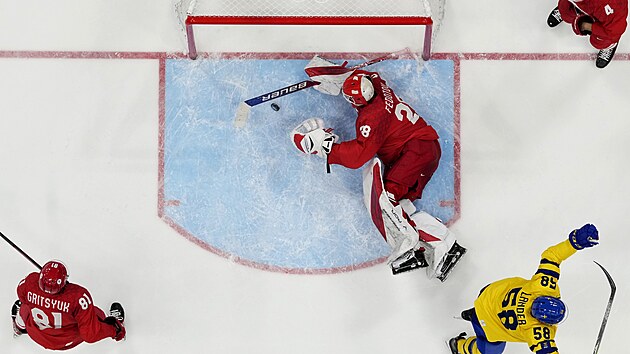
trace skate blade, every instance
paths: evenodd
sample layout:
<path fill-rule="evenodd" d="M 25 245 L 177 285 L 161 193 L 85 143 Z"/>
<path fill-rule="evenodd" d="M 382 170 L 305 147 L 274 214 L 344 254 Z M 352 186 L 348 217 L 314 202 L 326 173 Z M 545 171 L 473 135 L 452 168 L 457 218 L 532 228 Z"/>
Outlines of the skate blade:
<path fill-rule="evenodd" d="M 425 266 L 421 266 L 421 264 L 413 264 L 415 265 L 396 268 L 391 268 L 393 276 L 394 275 L 405 273 L 412 271 L 418 270 L 419 269 L 427 267 Z"/>
<path fill-rule="evenodd" d="M 459 263 L 461 259 L 465 254 L 467 250 L 468 249 L 466 249 L 462 247 L 461 249 L 457 251 L 457 253 L 455 261 L 450 263 L 447 269 L 440 275 L 435 278 L 439 279 L 441 282 L 445 282 L 448 277 L 457 264 Z"/>

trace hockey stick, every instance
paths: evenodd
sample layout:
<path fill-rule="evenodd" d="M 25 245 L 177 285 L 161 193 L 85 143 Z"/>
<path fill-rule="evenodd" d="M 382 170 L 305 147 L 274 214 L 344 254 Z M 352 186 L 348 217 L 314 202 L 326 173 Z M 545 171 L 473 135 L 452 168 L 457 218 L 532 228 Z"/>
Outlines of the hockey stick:
<path fill-rule="evenodd" d="M 313 86 L 319 85 L 319 82 L 307 79 L 298 83 L 293 84 L 246 100 L 240 103 L 237 109 L 234 124 L 237 127 L 241 128 L 246 124 L 251 108 L 262 103 L 300 91 Z M 390 59 L 396 58 L 405 53 L 410 53 L 410 48 L 405 48 L 405 49 L 387 54 L 377 58 L 372 59 L 354 66 L 343 68 L 343 71 L 348 72 L 381 62 Z"/>
<path fill-rule="evenodd" d="M 616 286 L 611 276 L 607 270 L 601 265 L 595 261 L 593 262 L 599 266 L 606 276 L 608 281 L 611 288 L 611 292 L 606 309 L 598 335 L 595 345 L 593 354 L 597 354 L 600 346 L 603 335 L 610 313 L 613 301 L 615 296 L 616 290 Z"/>
<path fill-rule="evenodd" d="M 1 232 L 0 231 L 0 236 L 16 250 L 22 255 L 26 258 L 34 265 L 39 269 L 41 270 L 42 266 L 40 265 L 27 254 L 14 243 L 9 239 Z"/>

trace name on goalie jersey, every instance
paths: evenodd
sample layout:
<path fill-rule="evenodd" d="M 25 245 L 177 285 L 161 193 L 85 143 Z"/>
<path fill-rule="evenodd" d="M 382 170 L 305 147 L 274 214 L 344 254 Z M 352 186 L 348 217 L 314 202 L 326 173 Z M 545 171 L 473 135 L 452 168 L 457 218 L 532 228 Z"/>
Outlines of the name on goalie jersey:
<path fill-rule="evenodd" d="M 307 87 L 308 81 L 305 81 L 298 83 L 278 90 L 262 96 L 262 102 L 272 99 L 282 96 L 283 96 L 289 93 L 303 89 Z"/>

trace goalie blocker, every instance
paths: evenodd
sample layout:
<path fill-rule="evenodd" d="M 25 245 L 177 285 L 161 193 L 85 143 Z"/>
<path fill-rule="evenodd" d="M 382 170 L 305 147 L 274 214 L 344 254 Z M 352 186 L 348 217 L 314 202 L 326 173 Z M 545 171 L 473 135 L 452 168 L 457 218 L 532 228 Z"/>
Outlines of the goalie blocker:
<path fill-rule="evenodd" d="M 467 250 L 456 242 L 456 237 L 447 227 L 434 217 L 423 211 L 417 212 L 414 205 L 406 199 L 399 202 L 391 201 L 383 184 L 381 161 L 376 157 L 363 172 L 364 202 L 377 229 L 392 249 L 388 262 L 393 274 L 397 274 L 421 268 L 426 268 L 428 277 L 445 281 L 452 270 Z"/>

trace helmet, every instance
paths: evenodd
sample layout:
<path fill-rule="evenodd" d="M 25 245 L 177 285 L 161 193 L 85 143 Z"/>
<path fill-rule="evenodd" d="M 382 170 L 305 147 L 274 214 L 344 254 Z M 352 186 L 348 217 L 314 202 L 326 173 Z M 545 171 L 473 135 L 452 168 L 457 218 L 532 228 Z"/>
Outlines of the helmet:
<path fill-rule="evenodd" d="M 374 95 L 374 87 L 368 76 L 364 73 L 353 72 L 344 82 L 342 88 L 342 92 L 345 99 L 352 104 L 356 106 L 362 106 L 368 103 Z"/>
<path fill-rule="evenodd" d="M 567 310 L 565 304 L 558 298 L 547 296 L 540 296 L 533 301 L 531 311 L 532 316 L 540 321 L 540 322 L 551 325 L 560 323 L 565 317 Z"/>
<path fill-rule="evenodd" d="M 39 279 L 39 286 L 41 290 L 47 293 L 52 294 L 57 294 L 63 289 L 67 282 L 68 276 L 67 270 L 64 264 L 59 261 L 48 261 L 42 268 L 40 272 Z"/>

